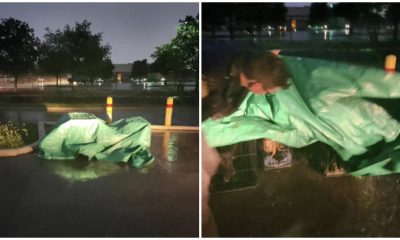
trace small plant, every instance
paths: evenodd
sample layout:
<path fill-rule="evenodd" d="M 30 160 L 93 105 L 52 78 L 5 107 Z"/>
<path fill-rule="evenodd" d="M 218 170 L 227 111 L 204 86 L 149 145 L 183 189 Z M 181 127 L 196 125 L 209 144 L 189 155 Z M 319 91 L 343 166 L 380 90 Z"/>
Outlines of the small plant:
<path fill-rule="evenodd" d="M 24 140 L 24 137 L 28 136 L 28 131 L 26 128 L 25 124 L 16 123 L 11 121 L 7 121 L 9 122 L 3 123 L 0 122 L 0 148 L 10 148 L 17 147 L 21 146 L 25 144 Z"/>

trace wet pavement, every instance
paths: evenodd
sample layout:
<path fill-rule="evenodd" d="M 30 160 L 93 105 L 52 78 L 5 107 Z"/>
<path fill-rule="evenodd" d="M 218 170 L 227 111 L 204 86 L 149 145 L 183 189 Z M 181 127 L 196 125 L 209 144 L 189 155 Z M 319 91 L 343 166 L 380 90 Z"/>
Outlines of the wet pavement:
<path fill-rule="evenodd" d="M 220 236 L 227 237 L 341 237 L 400 237 L 400 174 L 395 174 L 384 176 L 358 177 L 345 176 L 328 178 L 313 170 L 303 162 L 295 160 L 291 167 L 282 169 L 264 171 L 257 169 L 258 185 L 254 189 L 211 195 L 210 204 L 219 229 Z"/>
<path fill-rule="evenodd" d="M 219 231 L 220 236 L 225 237 L 393 237 L 400 237 L 400 175 L 375 176 L 358 178 L 349 176 L 333 177 L 326 177 L 307 166 L 304 162 L 297 161 L 289 168 L 265 171 L 261 169 L 256 170 L 258 184 L 241 191 L 233 191 L 211 195 L 210 203 Z M 398 48 L 390 46 L 360 49 L 355 44 L 348 47 L 336 48 L 317 47 L 312 49 L 304 45 L 305 49 L 300 45 L 296 46 L 282 46 L 282 55 L 299 56 L 350 62 L 356 64 L 383 68 L 384 58 L 387 54 L 399 52 Z M 266 50 L 270 44 L 263 42 L 254 43 L 239 39 L 231 42 L 210 40 L 203 41 L 203 73 L 212 76 L 225 76 L 233 57 L 242 50 L 248 48 Z M 372 100 L 385 108 L 394 117 L 399 119 L 398 104 L 393 104 L 395 99 L 390 99 L 391 103 L 379 100 Z"/>
<path fill-rule="evenodd" d="M 14 109 L 5 109 L 0 111 L 0 121 L 8 121 L 10 120 L 19 122 L 34 123 L 38 121 L 56 121 L 63 115 L 69 112 L 85 112 L 92 113 L 103 119 L 107 119 L 107 116 L 105 107 L 97 107 L 53 108 L 45 109 L 47 108 L 29 107 L 17 107 Z M 114 121 L 123 118 L 136 116 L 140 116 L 144 118 L 154 125 L 163 125 L 165 117 L 165 107 L 144 106 L 142 107 L 118 107 L 113 109 L 113 117 Z M 198 123 L 199 115 L 198 106 L 176 106 L 173 110 L 172 124 L 175 125 L 194 126 L 198 126 L 199 122 Z"/>
<path fill-rule="evenodd" d="M 152 133 L 152 144 L 150 150 L 155 157 L 155 161 L 149 166 L 143 169 L 134 169 L 125 164 L 118 164 L 80 159 L 73 161 L 51 161 L 41 160 L 34 153 L 13 157 L 0 158 L 0 236 L 17 237 L 194 237 L 198 236 L 199 193 L 198 188 L 198 132 L 157 131 Z"/>

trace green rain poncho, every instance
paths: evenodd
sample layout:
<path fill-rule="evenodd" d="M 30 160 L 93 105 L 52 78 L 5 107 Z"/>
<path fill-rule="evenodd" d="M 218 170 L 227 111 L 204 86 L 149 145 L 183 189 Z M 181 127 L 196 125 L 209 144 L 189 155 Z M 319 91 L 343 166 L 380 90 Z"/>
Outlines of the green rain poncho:
<path fill-rule="evenodd" d="M 45 159 L 50 160 L 72 160 L 76 158 L 78 154 L 86 156 L 90 159 L 95 158 L 99 160 L 114 162 L 129 162 L 134 167 L 143 167 L 151 162 L 155 159 L 148 150 L 151 143 L 151 126 L 149 122 L 140 117 L 133 117 L 119 120 L 108 125 L 104 121 L 89 113 L 69 113 L 60 118 L 56 126 L 39 144 L 39 155 Z"/>
<path fill-rule="evenodd" d="M 272 95 L 257 95 L 249 93 L 237 110 L 229 116 L 218 120 L 207 119 L 203 124 L 203 131 L 209 145 L 215 147 L 229 145 L 244 141 L 266 138 L 282 143 L 288 146 L 298 148 L 320 141 L 333 147 L 345 162 L 347 171 L 353 175 L 379 175 L 400 172 L 400 123 L 391 117 L 384 108 L 364 98 L 400 98 L 400 74 L 388 74 L 383 70 L 343 63 L 304 58 L 281 56 L 291 76 L 291 83 L 289 88 L 279 91 Z M 367 152 L 367 148 L 379 142 L 385 142 L 384 150 L 373 156 L 363 157 L 358 157 Z"/>

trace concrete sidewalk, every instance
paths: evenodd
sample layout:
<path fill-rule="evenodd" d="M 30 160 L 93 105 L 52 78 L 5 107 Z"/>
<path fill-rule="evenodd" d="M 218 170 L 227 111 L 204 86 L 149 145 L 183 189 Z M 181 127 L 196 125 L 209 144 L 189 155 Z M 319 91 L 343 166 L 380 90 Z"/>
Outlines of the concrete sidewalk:
<path fill-rule="evenodd" d="M 153 131 L 151 151 L 156 158 L 155 162 L 145 169 L 134 169 L 124 164 L 115 164 L 96 161 L 90 162 L 82 159 L 73 161 L 48 161 L 40 159 L 32 153 L 16 157 L 0 158 L 0 236 L 7 237 L 198 237 L 199 194 L 198 189 L 198 132 Z"/>

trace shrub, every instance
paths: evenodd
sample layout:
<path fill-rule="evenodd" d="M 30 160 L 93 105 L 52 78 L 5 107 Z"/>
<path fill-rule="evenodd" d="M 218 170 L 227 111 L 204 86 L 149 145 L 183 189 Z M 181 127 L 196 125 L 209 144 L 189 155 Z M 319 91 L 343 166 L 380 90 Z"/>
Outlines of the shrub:
<path fill-rule="evenodd" d="M 5 123 L 0 123 L 0 148 L 10 148 L 17 147 L 21 146 L 25 144 L 24 139 L 24 137 L 28 136 L 28 132 L 26 128 L 25 124 L 16 123 L 14 122 L 9 121 Z"/>

